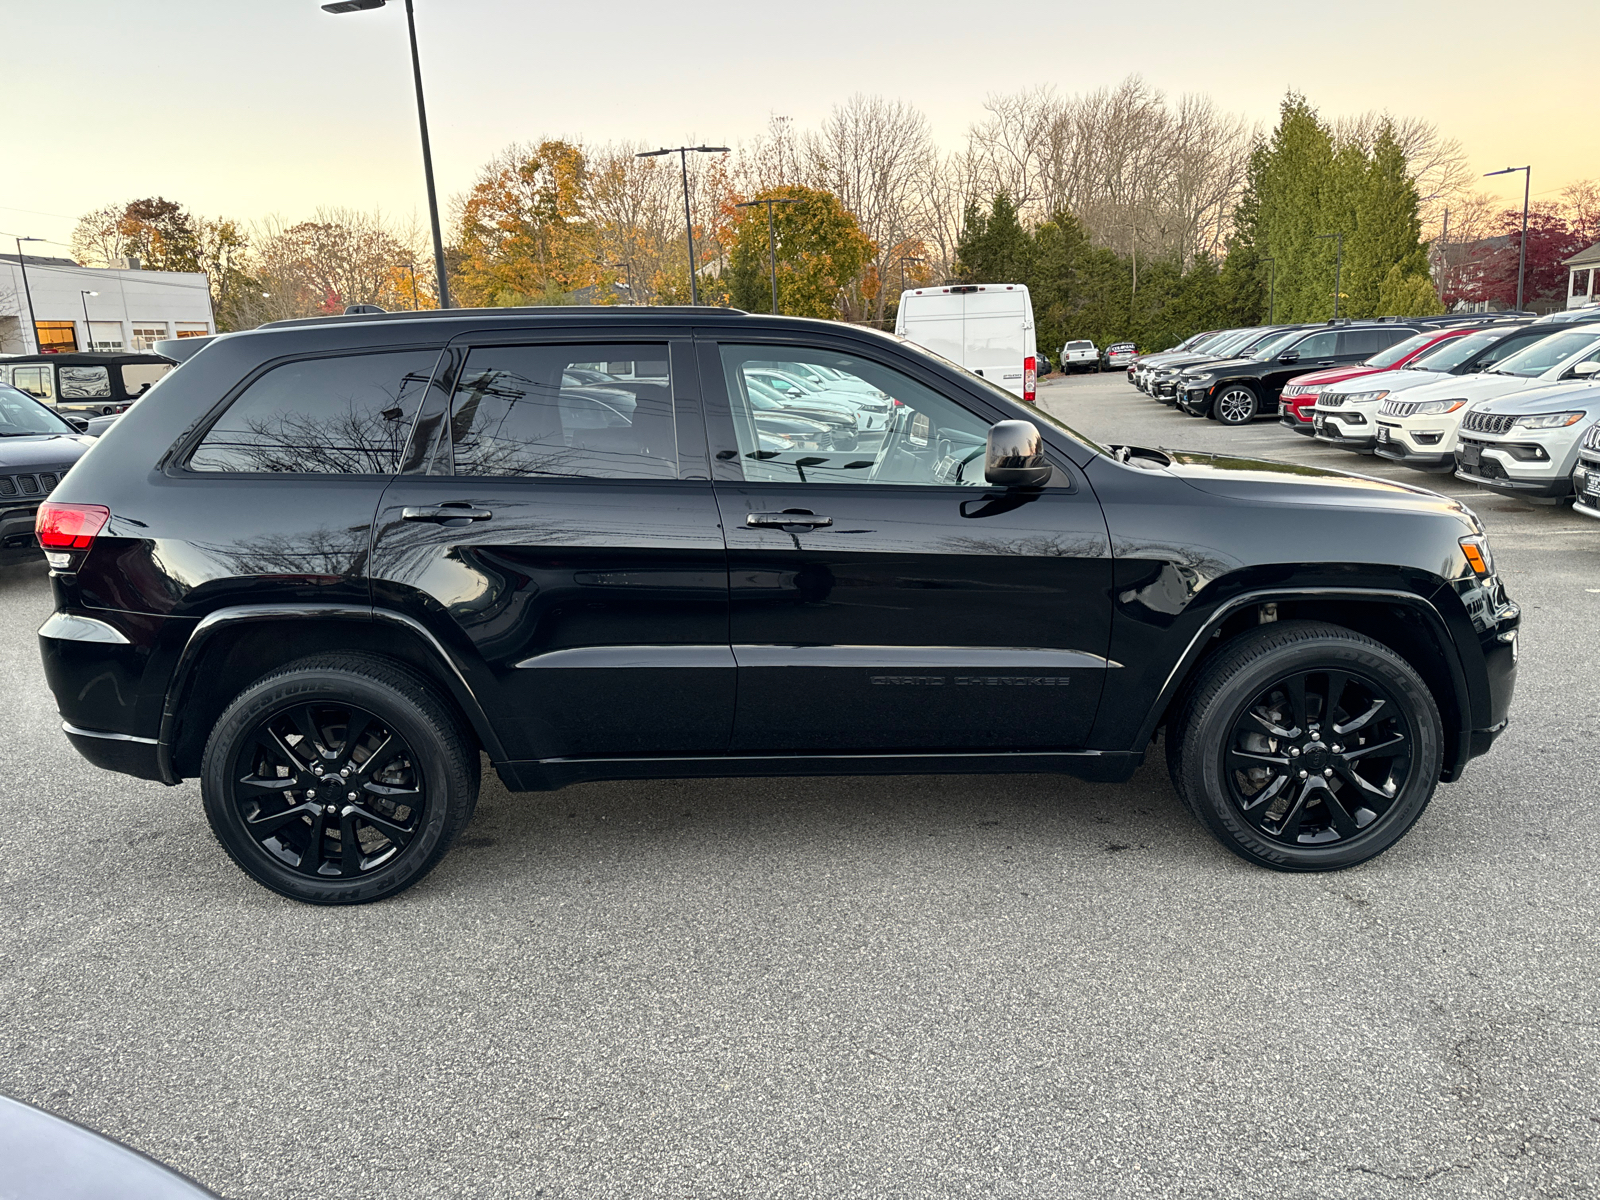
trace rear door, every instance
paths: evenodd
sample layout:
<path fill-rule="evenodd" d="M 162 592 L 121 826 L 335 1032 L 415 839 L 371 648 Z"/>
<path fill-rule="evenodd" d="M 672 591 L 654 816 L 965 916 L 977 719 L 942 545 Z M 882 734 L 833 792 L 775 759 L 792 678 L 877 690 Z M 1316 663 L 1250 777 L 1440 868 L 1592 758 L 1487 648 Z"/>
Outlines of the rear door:
<path fill-rule="evenodd" d="M 707 466 L 691 342 L 669 334 L 618 339 L 612 332 L 500 335 L 452 344 L 399 476 L 384 495 L 376 521 L 372 569 L 375 603 L 419 619 L 484 676 L 474 683 L 514 759 L 720 753 L 727 747 L 733 712 L 734 666 L 729 646 L 726 558 Z"/>
<path fill-rule="evenodd" d="M 965 318 L 964 322 L 965 356 L 963 363 L 968 369 L 1020 397 L 1024 391 L 1024 358 L 1033 353 L 1033 339 L 1026 292 L 1014 287 L 981 287 L 965 294 Z"/>
<path fill-rule="evenodd" d="M 904 295 L 902 301 L 905 311 L 899 332 L 909 340 L 957 364 L 966 365 L 964 325 L 965 309 L 964 296 L 944 290 L 936 293 Z"/>

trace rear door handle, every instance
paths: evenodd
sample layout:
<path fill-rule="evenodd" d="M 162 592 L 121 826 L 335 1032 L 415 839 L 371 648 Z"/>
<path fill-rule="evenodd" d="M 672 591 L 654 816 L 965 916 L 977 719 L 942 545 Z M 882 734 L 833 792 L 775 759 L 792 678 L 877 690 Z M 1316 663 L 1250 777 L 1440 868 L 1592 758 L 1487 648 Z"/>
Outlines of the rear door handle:
<path fill-rule="evenodd" d="M 432 506 L 407 506 L 402 508 L 401 514 L 402 520 L 413 521 L 445 522 L 458 520 L 471 521 L 485 521 L 491 519 L 493 515 L 491 510 L 476 508 L 464 503 L 446 503 Z"/>
<path fill-rule="evenodd" d="M 791 526 L 816 527 L 827 527 L 833 524 L 832 517 L 818 516 L 807 511 L 786 511 L 778 513 L 753 513 L 747 514 L 745 525 L 753 527 L 780 527 Z"/>

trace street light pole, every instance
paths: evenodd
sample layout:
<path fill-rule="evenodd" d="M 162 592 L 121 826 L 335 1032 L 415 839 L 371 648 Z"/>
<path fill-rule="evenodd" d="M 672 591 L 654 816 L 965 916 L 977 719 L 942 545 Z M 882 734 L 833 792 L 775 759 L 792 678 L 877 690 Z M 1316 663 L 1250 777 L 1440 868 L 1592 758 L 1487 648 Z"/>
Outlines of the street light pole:
<path fill-rule="evenodd" d="M 1509 167 L 1499 171 L 1486 173 L 1484 177 L 1490 177 L 1520 171 L 1525 173 L 1525 188 L 1520 241 L 1519 242 L 1519 261 L 1516 310 L 1523 310 L 1524 296 L 1527 228 L 1531 179 L 1531 165 L 1520 167 Z"/>
<path fill-rule="evenodd" d="M 1342 231 L 1333 234 L 1313 235 L 1319 239 L 1336 239 L 1336 269 L 1333 319 L 1338 321 L 1340 305 L 1340 283 L 1342 264 L 1342 241 L 1343 235 Z"/>
<path fill-rule="evenodd" d="M 1269 314 L 1267 323 L 1270 327 L 1274 323 L 1275 307 L 1275 257 L 1268 257 L 1260 261 L 1270 264 L 1271 268 L 1269 279 Z"/>
<path fill-rule="evenodd" d="M 437 280 L 437 291 L 440 309 L 450 308 L 445 259 L 426 115 L 412 0 L 404 0 L 408 30 L 419 121 L 425 178 L 430 214 Z M 336 14 L 376 9 L 384 6 L 388 0 L 339 0 L 321 5 L 324 11 Z"/>
<path fill-rule="evenodd" d="M 31 296 L 31 291 L 28 281 L 25 263 L 25 256 L 22 249 L 22 243 L 40 241 L 45 240 L 34 237 L 16 237 L 18 262 L 27 304 L 31 335 L 34 342 L 34 352 L 39 353 L 42 349 L 39 342 L 37 323 Z"/>
<path fill-rule="evenodd" d="M 87 298 L 91 296 L 98 296 L 98 291 L 84 290 L 80 289 L 80 297 L 85 318 L 85 330 L 87 349 L 92 352 L 94 347 L 89 314 L 87 307 Z"/>
<path fill-rule="evenodd" d="M 703 146 L 667 148 L 635 154 L 638 158 L 655 157 L 679 152 L 681 162 L 689 264 L 689 277 L 691 292 L 691 304 L 698 307 L 698 295 L 693 238 L 693 231 L 686 163 L 687 152 L 708 153 L 728 153 L 730 148 Z"/>
<path fill-rule="evenodd" d="M 778 290 L 776 276 L 775 231 L 773 213 L 773 206 L 778 203 L 789 204 L 800 203 L 796 198 L 771 198 L 740 203 L 736 207 L 752 207 L 758 205 L 766 205 L 769 230 L 769 257 L 772 299 L 771 313 L 778 314 Z"/>

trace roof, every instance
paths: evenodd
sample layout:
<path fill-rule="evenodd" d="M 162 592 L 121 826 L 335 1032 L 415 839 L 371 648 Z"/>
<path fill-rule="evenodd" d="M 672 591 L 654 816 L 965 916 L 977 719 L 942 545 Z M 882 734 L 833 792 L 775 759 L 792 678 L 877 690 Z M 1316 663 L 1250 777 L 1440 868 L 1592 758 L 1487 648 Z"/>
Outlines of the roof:
<path fill-rule="evenodd" d="M 1564 260 L 1562 264 L 1573 268 L 1600 264 L 1600 242 L 1597 242 L 1584 250 Z"/>
<path fill-rule="evenodd" d="M 70 258 L 25 254 L 21 260 L 24 266 L 55 267 L 79 267 L 78 263 Z M 19 261 L 19 256 L 14 253 L 0 253 L 0 261 L 14 264 Z"/>
<path fill-rule="evenodd" d="M 64 352 L 27 355 L 5 356 L 4 361 L 7 366 L 44 363 L 81 366 L 160 362 L 169 364 L 175 360 L 159 354 L 130 352 L 126 353 L 94 352 Z"/>
<path fill-rule="evenodd" d="M 497 318 L 556 317 L 574 317 L 606 319 L 605 314 L 664 317 L 747 316 L 744 310 L 707 306 L 578 305 L 574 306 L 548 306 L 406 310 L 391 312 L 352 313 L 269 322 L 256 328 L 263 330 L 359 322 Z"/>

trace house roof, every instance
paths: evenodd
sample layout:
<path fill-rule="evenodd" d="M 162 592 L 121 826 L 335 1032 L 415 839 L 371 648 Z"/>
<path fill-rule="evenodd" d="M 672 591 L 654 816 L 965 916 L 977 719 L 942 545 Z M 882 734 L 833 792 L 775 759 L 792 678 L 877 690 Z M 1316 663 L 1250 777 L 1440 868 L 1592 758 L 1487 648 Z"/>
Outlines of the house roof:
<path fill-rule="evenodd" d="M 68 258 L 27 254 L 21 260 L 26 266 L 53 267 L 75 267 L 79 265 L 72 259 Z M 0 253 L 0 261 L 15 264 L 19 262 L 19 257 L 15 252 L 10 253 Z"/>
<path fill-rule="evenodd" d="M 1563 265 L 1574 268 L 1600 264 L 1600 241 L 1563 261 Z"/>

